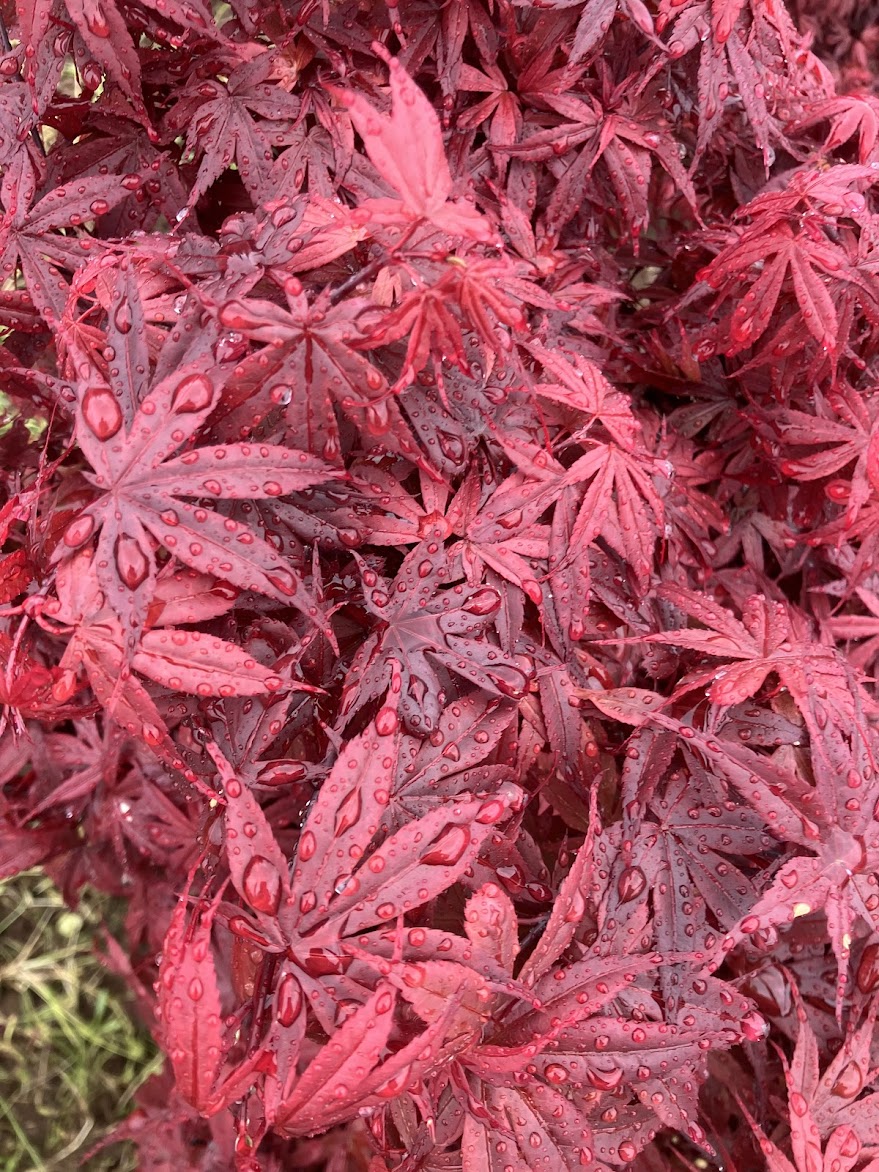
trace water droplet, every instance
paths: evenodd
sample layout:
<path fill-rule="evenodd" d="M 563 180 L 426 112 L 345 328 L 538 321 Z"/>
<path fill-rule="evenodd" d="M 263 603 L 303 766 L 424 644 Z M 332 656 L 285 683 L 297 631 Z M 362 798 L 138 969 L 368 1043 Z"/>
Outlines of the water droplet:
<path fill-rule="evenodd" d="M 122 534 L 117 539 L 114 558 L 119 576 L 129 589 L 135 590 L 148 578 L 150 563 L 140 544 L 127 535 Z"/>
<path fill-rule="evenodd" d="M 640 867 L 634 866 L 625 869 L 619 876 L 617 886 L 620 902 L 625 903 L 637 899 L 644 891 L 647 884 L 645 875 Z"/>
<path fill-rule="evenodd" d="M 214 395 L 214 387 L 207 375 L 195 374 L 186 377 L 176 386 L 171 399 L 171 410 L 177 414 L 201 412 L 211 405 Z"/>
<path fill-rule="evenodd" d="M 393 1006 L 393 997 L 391 993 L 387 991 L 383 991 L 376 1000 L 375 1005 L 375 1011 L 379 1014 L 384 1014 L 389 1012 Z"/>
<path fill-rule="evenodd" d="M 377 714 L 375 720 L 375 727 L 378 734 L 382 736 L 392 735 L 397 730 L 398 724 L 398 718 L 396 713 L 392 708 L 384 707 Z"/>
<path fill-rule="evenodd" d="M 521 699 L 527 692 L 530 686 L 531 674 L 530 670 L 523 669 L 510 664 L 494 665 L 487 674 L 491 679 L 499 692 L 513 699 Z"/>
<path fill-rule="evenodd" d="M 141 735 L 145 743 L 151 746 L 155 746 L 161 743 L 162 735 L 160 729 L 153 725 L 147 723 L 142 726 L 141 731 Z"/>
<path fill-rule="evenodd" d="M 759 1014 L 754 1011 L 750 1011 L 744 1015 L 741 1022 L 742 1034 L 748 1041 L 755 1042 L 762 1040 L 766 1035 L 768 1031 L 768 1026 L 766 1022 Z"/>
<path fill-rule="evenodd" d="M 402 973 L 404 982 L 409 988 L 417 988 L 423 985 L 426 979 L 426 970 L 422 965 L 416 964 L 408 964 L 403 967 Z"/>
<path fill-rule="evenodd" d="M 568 907 L 564 914 L 564 921 L 567 923 L 578 923 L 582 921 L 586 911 L 586 903 L 583 895 L 579 890 L 575 890 L 570 897 Z"/>
<path fill-rule="evenodd" d="M 316 853 L 317 843 L 315 836 L 310 830 L 306 830 L 302 834 L 299 841 L 298 856 L 299 860 L 303 862 L 309 861 Z"/>
<path fill-rule="evenodd" d="M 361 798 L 359 789 L 354 787 L 340 803 L 335 816 L 334 835 L 338 838 L 356 824 L 361 814 Z"/>
<path fill-rule="evenodd" d="M 276 915 L 280 905 L 282 886 L 280 874 L 273 863 L 262 856 L 256 855 L 247 863 L 242 880 L 242 894 L 253 909 L 268 915 Z"/>
<path fill-rule="evenodd" d="M 278 983 L 275 995 L 275 1007 L 276 1019 L 281 1026 L 287 1028 L 291 1027 L 299 1016 L 302 1005 L 302 993 L 298 982 L 292 973 L 285 973 Z"/>
<path fill-rule="evenodd" d="M 861 1143 L 856 1133 L 850 1127 L 842 1127 L 836 1129 L 834 1134 L 841 1139 L 839 1150 L 842 1156 L 850 1159 L 859 1156 L 861 1149 Z"/>
<path fill-rule="evenodd" d="M 83 417 L 90 431 L 101 441 L 105 441 L 116 435 L 122 427 L 123 417 L 119 404 L 109 388 L 98 386 L 87 389 L 81 404 Z"/>
<path fill-rule="evenodd" d="M 543 597 L 541 588 L 538 582 L 532 579 L 523 579 L 521 583 L 522 589 L 530 600 L 537 605 L 541 605 Z"/>
<path fill-rule="evenodd" d="M 831 1089 L 833 1095 L 840 1098 L 853 1099 L 859 1094 L 864 1084 L 864 1074 L 857 1062 L 851 1061 L 841 1071 Z"/>
<path fill-rule="evenodd" d="M 477 591 L 467 599 L 462 608 L 469 613 L 479 616 L 487 616 L 497 611 L 501 604 L 500 594 L 488 586 Z"/>
<path fill-rule="evenodd" d="M 292 402 L 293 392 L 291 387 L 284 385 L 276 385 L 270 392 L 270 397 L 273 403 L 283 406 L 287 406 Z"/>
<path fill-rule="evenodd" d="M 292 573 L 282 568 L 280 568 L 266 574 L 267 580 L 279 591 L 287 596 L 292 596 L 296 593 L 297 587 L 297 583 L 296 579 Z"/>
<path fill-rule="evenodd" d="M 623 1070 L 619 1067 L 613 1066 L 605 1070 L 591 1069 L 587 1070 L 586 1076 L 589 1084 L 599 1090 L 610 1091 L 616 1088 L 621 1083 L 623 1076 Z"/>
<path fill-rule="evenodd" d="M 500 821 L 506 815 L 506 807 L 503 802 L 497 799 L 490 799 L 481 806 L 475 820 L 478 823 L 491 825 Z"/>
<path fill-rule="evenodd" d="M 86 7 L 86 24 L 90 32 L 95 36 L 101 38 L 106 38 L 110 36 L 110 26 L 105 13 L 101 7 L 96 3 L 92 3 L 90 10 Z"/>
<path fill-rule="evenodd" d="M 90 515 L 86 515 L 77 518 L 66 527 L 64 534 L 64 542 L 69 548 L 74 548 L 84 543 L 94 532 L 96 525 L 94 517 Z"/>
<path fill-rule="evenodd" d="M 340 956 L 324 948 L 311 948 L 304 960 L 303 966 L 310 976 L 317 977 L 342 974 L 350 965 L 352 958 Z"/>
<path fill-rule="evenodd" d="M 438 429 L 437 434 L 439 448 L 449 461 L 457 465 L 461 465 L 465 458 L 467 449 L 462 439 Z"/>
<path fill-rule="evenodd" d="M 263 948 L 268 948 L 270 943 L 267 938 L 253 928 L 247 919 L 242 916 L 232 916 L 229 921 L 228 925 L 231 932 L 242 939 L 250 941 L 258 945 Z"/>
<path fill-rule="evenodd" d="M 790 1093 L 789 1099 L 791 1111 L 796 1115 L 803 1118 L 808 1112 L 808 1104 L 803 1095 L 798 1092 L 794 1091 Z"/>
<path fill-rule="evenodd" d="M 422 857 L 421 862 L 427 865 L 439 865 L 452 866 L 459 862 L 470 844 L 470 836 L 469 831 L 466 827 L 455 825 L 447 825 L 438 836 L 432 845 Z"/>

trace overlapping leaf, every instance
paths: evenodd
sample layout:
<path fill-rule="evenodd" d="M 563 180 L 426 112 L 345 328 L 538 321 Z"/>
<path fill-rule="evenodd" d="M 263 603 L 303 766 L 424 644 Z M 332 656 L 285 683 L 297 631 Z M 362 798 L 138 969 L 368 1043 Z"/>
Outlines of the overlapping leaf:
<path fill-rule="evenodd" d="M 97 380 L 80 387 L 75 435 L 92 468 L 92 481 L 101 495 L 68 525 L 55 557 L 62 558 L 99 535 L 95 566 L 108 603 L 128 630 L 135 632 L 142 626 L 155 589 L 156 549 L 160 545 L 189 567 L 241 588 L 291 603 L 321 622 L 316 601 L 308 593 L 298 572 L 248 527 L 192 500 L 214 503 L 221 500 L 274 498 L 339 475 L 322 461 L 306 453 L 278 445 L 233 443 L 198 448 L 187 444 L 210 415 L 221 395 L 222 375 L 206 373 L 195 363 L 167 376 L 146 391 L 142 343 L 131 329 L 131 316 L 122 317 L 124 328 L 116 327 L 128 362 L 121 363 L 115 387 Z M 113 308 L 115 318 L 133 313 L 125 290 Z"/>

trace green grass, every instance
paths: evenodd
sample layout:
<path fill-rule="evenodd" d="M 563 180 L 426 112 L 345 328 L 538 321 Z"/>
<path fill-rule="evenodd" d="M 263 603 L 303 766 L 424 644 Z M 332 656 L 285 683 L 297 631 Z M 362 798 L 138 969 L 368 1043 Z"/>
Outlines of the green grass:
<path fill-rule="evenodd" d="M 92 951 L 102 917 L 119 920 L 118 909 L 87 889 L 76 913 L 69 910 L 51 881 L 37 870 L 0 884 L 0 1172 L 63 1172 L 83 1166 L 91 1172 L 132 1172 L 137 1166 L 135 1154 L 128 1145 L 113 1145 L 84 1165 L 82 1156 L 119 1120 L 129 1112 L 136 1089 L 162 1066 L 148 1033 L 133 1016 L 123 983 L 105 970 Z"/>

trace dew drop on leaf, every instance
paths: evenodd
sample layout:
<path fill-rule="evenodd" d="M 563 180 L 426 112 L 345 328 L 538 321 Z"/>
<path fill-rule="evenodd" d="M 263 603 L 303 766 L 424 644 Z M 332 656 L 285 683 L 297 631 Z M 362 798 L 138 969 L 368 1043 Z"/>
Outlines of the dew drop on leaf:
<path fill-rule="evenodd" d="M 637 899 L 644 891 L 647 885 L 644 873 L 640 867 L 634 866 L 625 869 L 619 876 L 617 886 L 620 902 L 625 903 Z"/>
<path fill-rule="evenodd" d="M 175 388 L 171 398 L 171 409 L 175 414 L 196 413 L 204 410 L 211 404 L 214 394 L 214 388 L 210 379 L 206 375 L 195 374 L 185 377 Z"/>
<path fill-rule="evenodd" d="M 122 427 L 123 417 L 121 409 L 113 393 L 106 387 L 96 386 L 88 389 L 83 397 L 82 404 L 82 412 L 85 423 L 96 438 L 104 442 L 116 435 Z"/>
<path fill-rule="evenodd" d="M 591 1068 L 587 1070 L 586 1078 L 590 1085 L 599 1090 L 610 1091 L 619 1086 L 623 1078 L 623 1071 L 621 1067 L 612 1066 L 604 1069 Z"/>
<path fill-rule="evenodd" d="M 396 713 L 392 708 L 384 707 L 377 714 L 375 720 L 375 726 L 377 733 L 381 736 L 388 736 L 393 734 L 397 730 L 398 724 L 398 718 Z"/>
<path fill-rule="evenodd" d="M 122 299 L 114 311 L 113 316 L 114 325 L 121 334 L 127 334 L 131 331 L 133 322 L 130 303 L 126 300 Z"/>
<path fill-rule="evenodd" d="M 848 1127 L 836 1129 L 834 1135 L 840 1139 L 840 1144 L 839 1148 L 840 1154 L 848 1159 L 853 1159 L 859 1155 L 861 1150 L 861 1143 L 857 1135 L 853 1129 Z"/>
<path fill-rule="evenodd" d="M 406 964 L 402 970 L 403 980 L 407 987 L 412 988 L 416 988 L 420 987 L 424 984 L 426 977 L 426 972 L 423 966 L 418 964 Z"/>
<path fill-rule="evenodd" d="M 796 1091 L 792 1091 L 789 1096 L 790 1106 L 792 1113 L 797 1116 L 802 1117 L 806 1115 L 808 1111 L 808 1104 L 803 1095 Z"/>
<path fill-rule="evenodd" d="M 412 1078 L 411 1066 L 406 1065 L 400 1071 L 377 1089 L 375 1093 L 379 1098 L 388 1099 L 396 1098 L 406 1089 Z"/>
<path fill-rule="evenodd" d="M 86 7 L 86 24 L 90 32 L 95 36 L 101 38 L 106 38 L 110 36 L 110 26 L 105 13 L 98 3 L 94 3 Z"/>
<path fill-rule="evenodd" d="M 856 984 L 862 994 L 869 995 L 879 988 L 879 943 L 873 941 L 866 945 L 861 955 L 856 972 Z"/>
<path fill-rule="evenodd" d="M 254 943 L 263 948 L 269 948 L 269 941 L 251 925 L 249 921 L 243 916 L 232 916 L 229 920 L 229 928 L 232 933 L 240 938 Z"/>
<path fill-rule="evenodd" d="M 282 1027 L 288 1028 L 292 1026 L 299 1016 L 302 1006 L 302 993 L 298 982 L 292 973 L 284 973 L 278 983 L 275 995 L 275 1015 L 278 1022 Z"/>
<path fill-rule="evenodd" d="M 300 861 L 305 862 L 309 861 L 315 854 L 317 849 L 317 842 L 315 836 L 310 830 L 306 830 L 302 834 L 299 841 L 298 854 Z"/>
<path fill-rule="evenodd" d="M 475 821 L 481 824 L 494 824 L 501 820 L 506 814 L 506 808 L 503 802 L 498 799 L 490 799 L 482 804 L 476 816 Z"/>
<path fill-rule="evenodd" d="M 353 827 L 360 818 L 362 807 L 360 789 L 355 786 L 341 801 L 336 812 L 334 826 L 334 837 L 340 837 Z"/>
<path fill-rule="evenodd" d="M 530 677 L 525 671 L 510 664 L 495 665 L 486 673 L 492 680 L 499 692 L 513 699 L 520 699 L 526 694 L 530 685 Z"/>
<path fill-rule="evenodd" d="M 93 515 L 86 515 L 76 519 L 68 525 L 64 532 L 64 543 L 71 548 L 75 548 L 83 544 L 94 532 L 96 525 Z"/>
<path fill-rule="evenodd" d="M 755 1042 L 762 1040 L 766 1035 L 768 1031 L 768 1027 L 766 1022 L 759 1014 L 754 1011 L 750 1011 L 743 1016 L 741 1023 L 742 1034 L 748 1041 Z"/>
<path fill-rule="evenodd" d="M 831 1089 L 831 1093 L 838 1098 L 853 1099 L 860 1093 L 864 1085 L 864 1074 L 857 1062 L 853 1062 L 847 1064 L 840 1072 Z"/>
<path fill-rule="evenodd" d="M 442 865 L 451 866 L 459 862 L 470 845 L 470 833 L 466 827 L 457 825 L 448 825 L 438 836 L 430 848 L 421 858 L 422 863 L 429 865 Z"/>
<path fill-rule="evenodd" d="M 440 449 L 445 456 L 454 464 L 459 465 L 463 463 L 467 450 L 463 441 L 458 437 L 445 432 L 439 429 L 437 437 Z"/>
<path fill-rule="evenodd" d="M 495 613 L 501 605 L 501 598 L 498 592 L 491 588 L 487 587 L 477 591 L 471 595 L 463 605 L 463 609 L 469 613 L 479 616 L 485 616 Z"/>
<path fill-rule="evenodd" d="M 564 913 L 564 921 L 567 923 L 578 923 L 582 921 L 586 912 L 586 903 L 583 895 L 579 890 L 575 890 L 570 897 L 568 906 Z"/>
<path fill-rule="evenodd" d="M 292 596 L 296 593 L 297 587 L 296 579 L 292 573 L 284 569 L 276 569 L 266 575 L 268 581 L 277 589 L 282 593 L 288 596 Z"/>
<path fill-rule="evenodd" d="M 146 579 L 149 573 L 150 565 L 146 555 L 138 542 L 123 533 L 117 540 L 114 556 L 119 576 L 129 589 L 136 590 Z"/>
<path fill-rule="evenodd" d="M 280 875 L 273 862 L 257 854 L 246 865 L 242 879 L 242 894 L 252 908 L 267 915 L 276 915 L 280 905 L 282 886 Z"/>

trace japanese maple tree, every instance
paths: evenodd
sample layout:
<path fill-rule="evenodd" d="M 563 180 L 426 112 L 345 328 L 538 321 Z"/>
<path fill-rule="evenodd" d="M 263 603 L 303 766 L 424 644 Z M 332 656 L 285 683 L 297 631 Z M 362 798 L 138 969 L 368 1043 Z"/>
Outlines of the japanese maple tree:
<path fill-rule="evenodd" d="M 125 933 L 106 937 L 106 964 L 123 977 L 167 1061 L 105 1144 L 131 1140 L 143 1169 L 483 1172 L 611 1171 L 874 1172 L 879 1166 L 879 750 L 879 35 L 866 5 L 804 0 L 338 0 L 25 0 L 0 4 L 0 392 L 0 877 L 42 865 L 73 906 L 86 883 L 127 901 Z"/>

